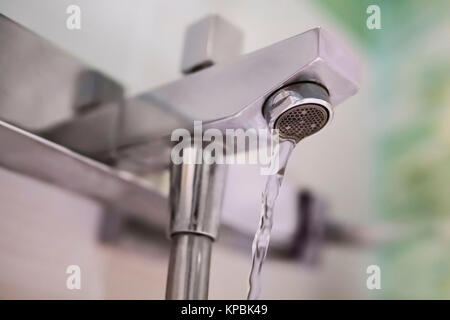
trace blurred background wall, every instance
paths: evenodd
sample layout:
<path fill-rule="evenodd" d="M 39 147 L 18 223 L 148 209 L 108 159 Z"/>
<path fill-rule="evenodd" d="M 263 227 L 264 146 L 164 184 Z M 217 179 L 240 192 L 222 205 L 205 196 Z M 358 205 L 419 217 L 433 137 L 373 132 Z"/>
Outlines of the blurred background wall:
<path fill-rule="evenodd" d="M 319 266 L 310 267 L 269 258 L 264 271 L 263 298 L 286 299 L 309 298 L 450 298 L 450 256 L 447 247 L 450 237 L 450 185 L 450 117 L 449 34 L 449 5 L 444 1 L 436 1 L 429 5 L 423 1 L 307 1 L 293 0 L 271 1 L 174 1 L 48 0 L 42 1 L 0 0 L 0 12 L 22 24 L 66 51 L 121 82 L 130 96 L 179 77 L 184 32 L 189 24 L 210 13 L 220 14 L 243 31 L 245 54 L 320 25 L 345 38 L 364 60 L 364 84 L 357 95 L 337 108 L 334 120 L 325 130 L 297 147 L 288 167 L 287 181 L 296 188 L 307 188 L 321 195 L 330 206 L 330 215 L 342 224 L 362 226 L 367 233 L 383 239 L 381 245 L 359 248 L 330 245 L 323 249 Z M 92 201 L 31 179 L 0 169 L 0 298 L 163 298 L 168 255 L 167 247 L 152 245 L 140 254 L 99 244 L 96 238 L 103 208 Z M 219 242 L 213 253 L 210 289 L 212 298 L 245 298 L 251 253 L 237 252 Z M 84 280 L 82 290 L 68 291 L 65 286 L 65 267 L 70 264 L 81 265 Z M 82 29 L 75 32 L 65 29 L 66 9 L 69 4 L 78 4 L 82 11 Z M 366 288 L 366 266 L 378 264 L 382 271 L 382 289 L 375 293 Z M 382 30 L 368 30 L 366 9 L 372 3 L 381 7 Z M 245 218 L 256 227 L 259 211 Z"/>
<path fill-rule="evenodd" d="M 450 157 L 449 133 L 450 123 L 450 76 L 449 69 L 450 43 L 447 38 L 450 33 L 449 11 L 450 7 L 448 1 L 437 1 L 430 3 L 419 1 L 360 1 L 356 2 L 346 1 L 322 1 L 322 5 L 327 8 L 364 44 L 373 71 L 370 100 L 374 110 L 371 126 L 375 138 L 373 142 L 375 171 L 374 181 L 376 186 L 374 196 L 375 216 L 378 220 L 395 225 L 401 235 L 380 247 L 377 259 L 382 267 L 385 286 L 381 293 L 384 298 L 450 298 L 450 255 L 448 248 L 450 229 Z M 372 31 L 359 27 L 361 20 L 360 11 L 374 2 L 380 6 L 382 14 L 382 30 Z"/>

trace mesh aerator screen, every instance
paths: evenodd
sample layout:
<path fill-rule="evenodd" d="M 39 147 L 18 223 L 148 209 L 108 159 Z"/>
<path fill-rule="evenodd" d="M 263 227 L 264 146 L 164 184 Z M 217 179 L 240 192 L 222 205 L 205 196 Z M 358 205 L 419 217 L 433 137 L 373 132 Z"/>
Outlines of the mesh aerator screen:
<path fill-rule="evenodd" d="M 315 104 L 306 104 L 304 105 L 297 106 L 288 110 L 280 115 L 275 124 L 275 129 L 279 129 L 280 139 L 286 139 L 295 140 L 297 143 L 304 138 L 319 131 L 328 122 L 328 113 L 325 107 Z"/>

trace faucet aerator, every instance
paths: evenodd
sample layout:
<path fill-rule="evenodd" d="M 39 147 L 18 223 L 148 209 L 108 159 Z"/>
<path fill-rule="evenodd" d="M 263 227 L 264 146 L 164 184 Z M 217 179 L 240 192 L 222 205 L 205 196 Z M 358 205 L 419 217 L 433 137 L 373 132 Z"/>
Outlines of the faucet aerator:
<path fill-rule="evenodd" d="M 264 116 L 270 129 L 278 130 L 279 136 L 281 140 L 290 140 L 297 143 L 304 138 L 317 132 L 325 126 L 331 118 L 332 114 L 332 109 L 329 100 L 328 92 L 325 87 L 313 82 L 303 82 L 289 85 L 277 91 L 268 99 L 263 108 Z"/>

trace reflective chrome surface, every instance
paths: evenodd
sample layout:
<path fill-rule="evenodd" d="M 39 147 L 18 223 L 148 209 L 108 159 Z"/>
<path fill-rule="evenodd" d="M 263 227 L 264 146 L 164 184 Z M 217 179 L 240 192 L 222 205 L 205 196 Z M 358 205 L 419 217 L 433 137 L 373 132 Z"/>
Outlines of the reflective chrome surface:
<path fill-rule="evenodd" d="M 185 41 L 181 69 L 184 74 L 192 73 L 219 63 L 223 63 L 238 57 L 241 52 L 243 38 L 241 30 L 236 27 L 218 15 L 209 15 L 190 25 L 187 30 L 185 36 Z"/>
<path fill-rule="evenodd" d="M 347 48 L 322 28 L 315 28 L 301 34 L 246 55 L 230 63 L 221 64 L 204 70 L 140 95 L 140 101 L 156 102 L 161 101 L 175 113 L 189 120 L 201 120 L 209 122 L 209 126 L 221 129 L 230 128 L 267 128 L 266 122 L 262 116 L 262 107 L 265 100 L 275 91 L 291 83 L 303 81 L 313 81 L 321 84 L 329 90 L 330 102 L 334 107 L 357 92 L 360 80 L 360 68 L 357 57 Z M 146 117 L 144 107 L 139 122 L 148 119 L 152 113 L 150 108 Z M 128 128 L 125 127 L 123 139 L 127 139 Z M 127 112 L 133 112 L 131 105 Z"/>
<path fill-rule="evenodd" d="M 193 120 L 201 120 L 205 122 L 204 128 L 212 127 L 222 130 L 236 128 L 266 129 L 267 125 L 261 111 L 264 103 L 275 91 L 289 84 L 302 81 L 311 81 L 319 83 L 329 90 L 329 102 L 335 106 L 356 93 L 360 84 L 361 72 L 357 57 L 343 44 L 321 28 L 315 28 L 301 34 L 241 57 L 231 62 L 216 65 L 126 100 L 120 122 L 121 126 L 117 141 L 117 149 L 126 150 L 128 155 L 132 154 L 135 147 L 140 144 L 151 144 L 169 136 L 173 129 L 181 127 L 190 128 Z M 81 133 L 88 127 L 95 127 L 118 110 L 111 104 L 95 114 L 77 117 L 71 127 L 73 134 Z M 73 139 L 59 142 L 66 144 L 84 153 L 82 146 Z M 103 141 L 101 137 L 92 136 L 93 140 Z M 89 149 L 90 154 L 96 150 Z"/>
<path fill-rule="evenodd" d="M 277 129 L 276 124 L 281 115 L 294 108 L 304 105 L 316 105 L 325 108 L 327 113 L 327 122 L 331 121 L 333 114 L 333 110 L 332 106 L 329 102 L 328 90 L 320 84 L 309 82 L 302 82 L 295 84 L 289 85 L 275 92 L 265 103 L 263 109 L 263 113 L 268 125 L 272 129 Z"/>
<path fill-rule="evenodd" d="M 19 173 L 50 183 L 95 199 L 107 205 L 115 208 L 122 213 L 130 215 L 159 228 L 166 228 L 168 221 L 168 209 L 167 198 L 144 179 L 124 171 L 118 171 L 108 166 L 73 152 L 68 149 L 23 130 L 0 121 L 0 144 L 2 148 L 0 155 L 0 166 Z"/>
<path fill-rule="evenodd" d="M 172 164 L 171 171 L 170 209 L 171 213 L 169 232 L 172 242 L 167 285 L 167 298 L 174 299 L 206 299 L 208 286 L 211 243 L 216 239 L 219 226 L 226 175 L 226 164 L 207 164 L 203 158 L 202 149 L 195 145 L 182 150 L 183 157 L 191 159 L 191 163 Z"/>
<path fill-rule="evenodd" d="M 313 81 L 327 87 L 330 104 L 337 105 L 357 92 L 360 80 L 360 70 L 357 57 L 339 41 L 320 28 L 315 28 L 301 34 L 228 62 L 216 65 L 132 98 L 124 99 L 121 87 L 112 80 L 91 70 L 38 37 L 4 17 L 0 15 L 0 80 L 2 84 L 0 95 L 0 120 L 0 138 L 3 148 L 0 154 L 0 164 L 5 167 L 89 196 L 127 213 L 135 214 L 157 225 L 166 225 L 167 202 L 164 197 L 139 176 L 169 166 L 170 134 L 174 128 L 191 128 L 193 119 L 205 121 L 204 129 L 213 127 L 221 130 L 237 128 L 267 129 L 268 125 L 262 111 L 264 102 L 276 91 L 290 84 L 302 81 Z M 207 297 L 211 243 L 216 238 L 225 173 L 225 165 L 185 165 L 172 167 L 170 232 L 173 242 L 166 297 L 201 299 Z M 222 61 L 220 45 L 206 33 L 204 39 L 217 45 L 214 50 L 185 56 L 185 71 L 193 71 L 202 59 Z M 112 167 L 98 163 L 92 159 L 103 161 Z M 219 30 L 209 25 L 205 30 Z M 324 99 L 320 95 L 311 99 Z M 127 168 L 123 172 L 116 168 Z"/>
<path fill-rule="evenodd" d="M 49 42 L 0 14 L 0 75 L 1 88 L 0 93 L 0 119 L 14 124 L 29 131 L 40 132 L 67 121 L 71 120 L 79 115 L 93 110 L 99 105 L 118 100 L 122 97 L 123 91 L 120 85 L 114 80 L 82 63 L 56 47 Z M 109 132 L 104 124 L 103 139 L 107 139 L 111 137 L 114 128 L 108 127 Z"/>
<path fill-rule="evenodd" d="M 170 202 L 171 219 L 169 232 L 171 236 L 177 233 L 194 233 L 208 236 L 214 239 L 216 238 L 219 224 L 222 199 L 226 177 L 226 165 L 222 164 L 190 164 L 171 165 Z M 193 145 L 192 147 L 183 149 L 183 157 L 189 152 L 189 156 L 200 161 L 203 156 L 203 152 Z"/>
<path fill-rule="evenodd" d="M 172 243 L 167 282 L 166 293 L 166 299 L 175 300 L 203 300 L 208 298 L 209 276 L 212 245 L 212 239 L 207 236 L 187 234 L 175 234 L 172 239 Z"/>

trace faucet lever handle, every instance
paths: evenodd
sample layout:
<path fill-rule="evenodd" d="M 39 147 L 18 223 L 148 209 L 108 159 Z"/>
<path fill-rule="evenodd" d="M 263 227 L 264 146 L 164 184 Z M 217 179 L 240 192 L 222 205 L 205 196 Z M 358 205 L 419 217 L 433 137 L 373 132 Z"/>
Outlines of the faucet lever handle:
<path fill-rule="evenodd" d="M 239 56 L 241 52 L 243 36 L 241 30 L 220 16 L 218 15 L 209 15 L 190 25 L 187 30 L 185 36 L 184 49 L 182 59 L 181 70 L 183 74 L 189 74 L 211 66 L 215 64 L 227 61 Z"/>

